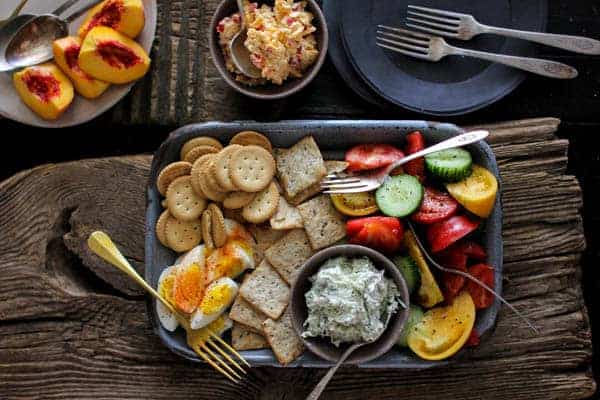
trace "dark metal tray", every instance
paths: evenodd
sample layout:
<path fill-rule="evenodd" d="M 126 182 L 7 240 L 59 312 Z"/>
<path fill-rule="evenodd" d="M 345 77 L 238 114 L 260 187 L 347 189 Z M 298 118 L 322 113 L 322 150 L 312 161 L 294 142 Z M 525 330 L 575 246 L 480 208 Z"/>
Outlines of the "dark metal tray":
<path fill-rule="evenodd" d="M 159 243 L 156 237 L 154 227 L 161 210 L 161 197 L 154 184 L 158 174 L 165 165 L 178 160 L 180 148 L 190 138 L 203 135 L 215 137 L 225 143 L 236 133 L 242 130 L 257 130 L 268 136 L 275 147 L 289 147 L 306 135 L 312 135 L 320 147 L 326 159 L 341 159 L 346 148 L 362 143 L 402 143 L 405 134 L 420 129 L 429 144 L 438 142 L 460 133 L 461 129 L 451 124 L 416 121 L 356 121 L 290 121 L 274 123 L 244 122 L 221 123 L 215 122 L 188 125 L 174 131 L 156 152 L 152 163 L 147 192 L 145 259 L 145 278 L 155 288 L 162 270 L 174 262 L 176 254 Z M 487 220 L 482 235 L 483 242 L 488 254 L 488 261 L 495 269 L 495 289 L 501 293 L 503 260 L 502 233 L 502 213 L 499 195 L 493 213 Z M 457 358 L 468 357 L 469 350 L 463 350 L 448 361 L 423 361 L 406 349 L 395 348 L 378 359 L 360 366 L 366 368 L 388 368 L 421 369 L 444 365 Z M 161 327 L 156 314 L 154 301 L 149 300 L 147 309 L 155 332 L 171 351 L 193 361 L 201 361 L 192 350 L 187 347 L 184 333 L 180 328 L 172 334 Z M 477 143 L 468 147 L 476 162 L 492 171 L 500 181 L 495 155 L 486 143 Z M 497 300 L 491 307 L 478 313 L 475 328 L 481 334 L 489 335 L 493 330 L 500 305 Z M 242 351 L 245 358 L 254 366 L 280 366 L 270 350 Z M 329 367 L 329 363 L 318 358 L 308 351 L 287 367 Z"/>

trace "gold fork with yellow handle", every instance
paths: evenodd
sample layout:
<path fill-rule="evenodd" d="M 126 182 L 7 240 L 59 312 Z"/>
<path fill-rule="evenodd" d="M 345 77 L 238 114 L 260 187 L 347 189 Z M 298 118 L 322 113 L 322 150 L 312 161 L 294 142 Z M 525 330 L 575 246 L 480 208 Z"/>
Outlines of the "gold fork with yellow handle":
<path fill-rule="evenodd" d="M 122 254 L 108 235 L 101 231 L 96 231 L 90 234 L 87 243 L 90 249 L 97 255 L 123 272 L 137 283 L 151 295 L 165 306 L 176 318 L 185 331 L 188 345 L 205 361 L 222 374 L 235 383 L 241 378 L 240 374 L 229 365 L 231 364 L 242 373 L 247 373 L 244 369 L 228 352 L 232 354 L 249 368 L 250 365 L 238 352 L 207 327 L 196 330 L 191 329 L 188 318 L 174 307 L 143 279 Z"/>

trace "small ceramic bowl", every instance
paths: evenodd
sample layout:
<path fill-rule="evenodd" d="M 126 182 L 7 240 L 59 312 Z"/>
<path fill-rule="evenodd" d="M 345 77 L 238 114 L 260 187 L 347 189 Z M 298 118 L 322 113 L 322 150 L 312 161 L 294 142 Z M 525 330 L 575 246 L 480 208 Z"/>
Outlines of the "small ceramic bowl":
<path fill-rule="evenodd" d="M 293 325 L 296 332 L 302 339 L 306 347 L 317 356 L 332 362 L 337 361 L 350 344 L 343 344 L 337 347 L 332 344 L 329 338 L 302 338 L 301 334 L 304 330 L 303 324 L 307 317 L 307 309 L 305 297 L 305 293 L 310 289 L 311 285 L 309 278 L 315 274 L 328 259 L 340 256 L 353 257 L 366 256 L 371 260 L 376 268 L 385 271 L 384 276 L 393 280 L 399 289 L 400 297 L 407 307 L 409 306 L 409 293 L 404 279 L 396 266 L 390 260 L 380 253 L 367 247 L 356 245 L 337 245 L 325 249 L 312 256 L 300 269 L 292 289 L 290 306 L 291 307 Z M 347 359 L 346 364 L 361 364 L 376 359 L 390 350 L 398 341 L 408 316 L 408 309 L 399 308 L 392 316 L 385 330 L 379 339 L 372 343 L 358 349 Z"/>
<path fill-rule="evenodd" d="M 284 81 L 282 85 L 277 85 L 270 83 L 252 87 L 236 81 L 234 75 L 227 70 L 222 51 L 219 44 L 218 34 L 216 28 L 218 23 L 224 18 L 233 14 L 238 11 L 236 3 L 236 0 L 223 0 L 217 8 L 212 18 L 209 30 L 209 49 L 211 57 L 216 67 L 220 74 L 230 86 L 241 93 L 254 98 L 265 100 L 271 100 L 284 98 L 299 91 L 311 82 L 315 77 L 321 68 L 325 60 L 328 47 L 328 31 L 324 15 L 315 0 L 307 0 L 307 5 L 306 10 L 310 12 L 314 15 L 313 24 L 316 28 L 315 35 L 319 51 L 319 55 L 315 63 L 306 70 L 301 78 L 290 78 Z M 257 0 L 259 5 L 264 3 L 272 5 L 273 1 L 263 1 Z"/>

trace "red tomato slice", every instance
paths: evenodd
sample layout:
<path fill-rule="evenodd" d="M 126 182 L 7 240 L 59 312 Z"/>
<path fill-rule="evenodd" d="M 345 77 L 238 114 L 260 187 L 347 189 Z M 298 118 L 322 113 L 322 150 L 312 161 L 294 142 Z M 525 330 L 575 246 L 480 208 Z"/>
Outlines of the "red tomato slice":
<path fill-rule="evenodd" d="M 438 262 L 444 267 L 458 270 L 463 272 L 467 272 L 467 256 L 462 250 L 454 246 L 451 246 L 437 255 Z M 447 272 L 442 273 L 442 283 L 444 288 L 445 300 L 450 303 L 454 297 L 456 297 L 463 287 L 465 283 L 465 278 L 459 275 Z"/>
<path fill-rule="evenodd" d="M 413 221 L 423 224 L 430 224 L 441 221 L 455 214 L 459 208 L 459 203 L 447 193 L 428 187 L 426 187 L 422 203 L 418 211 L 411 217 Z"/>
<path fill-rule="evenodd" d="M 486 261 L 487 257 L 486 251 L 482 246 L 475 242 L 470 240 L 465 241 L 461 241 L 455 245 L 470 259 L 481 262 Z"/>
<path fill-rule="evenodd" d="M 400 220 L 393 217 L 370 217 L 351 220 L 347 222 L 346 227 L 350 243 L 366 246 L 383 252 L 390 253 L 399 250 L 402 244 L 404 230 Z"/>
<path fill-rule="evenodd" d="M 424 139 L 420 131 L 416 131 L 411 133 L 406 136 L 406 144 L 404 148 L 404 152 L 408 155 L 415 153 L 425 148 L 425 144 Z M 418 178 L 421 183 L 425 180 L 425 167 L 424 160 L 422 157 L 406 163 L 403 167 L 406 173 L 414 176 Z"/>
<path fill-rule="evenodd" d="M 352 148 L 346 152 L 345 161 L 349 163 L 347 170 L 350 171 L 357 171 L 374 169 L 386 166 L 404 157 L 404 153 L 392 145 L 384 144 L 363 144 Z"/>
<path fill-rule="evenodd" d="M 479 345 L 480 343 L 480 336 L 478 332 L 474 329 L 472 329 L 471 333 L 465 344 L 466 347 L 475 347 Z"/>
<path fill-rule="evenodd" d="M 438 222 L 428 226 L 426 234 L 427 239 L 430 245 L 431 251 L 435 253 L 443 250 L 473 231 L 479 226 L 479 222 L 465 216 L 453 216 L 448 219 Z"/>
<path fill-rule="evenodd" d="M 476 283 L 469 280 L 467 283 L 466 287 L 470 294 L 477 309 L 483 309 L 489 307 L 493 303 L 494 297 L 491 293 Z M 477 264 L 469 268 L 469 273 L 492 289 L 494 288 L 494 269 L 490 266 L 486 264 Z"/>

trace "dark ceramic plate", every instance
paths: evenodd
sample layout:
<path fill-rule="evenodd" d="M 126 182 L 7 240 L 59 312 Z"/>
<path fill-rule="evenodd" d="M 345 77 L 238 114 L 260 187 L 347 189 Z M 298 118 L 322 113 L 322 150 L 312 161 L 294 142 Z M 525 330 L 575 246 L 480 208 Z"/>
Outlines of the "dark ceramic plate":
<path fill-rule="evenodd" d="M 430 145 L 461 133 L 461 129 L 454 125 L 419 121 L 333 121 L 290 121 L 275 123 L 241 122 L 224 123 L 216 122 L 187 125 L 173 132 L 157 151 L 152 163 L 147 192 L 146 232 L 145 251 L 145 279 L 155 288 L 162 270 L 174 262 L 176 254 L 161 245 L 156 238 L 154 226 L 161 212 L 161 197 L 155 186 L 157 175 L 164 166 L 179 159 L 179 151 L 184 142 L 196 136 L 212 136 L 225 143 L 236 133 L 242 130 L 257 130 L 267 135 L 275 147 L 289 147 L 306 135 L 312 135 L 320 147 L 326 159 L 341 159 L 346 149 L 359 143 L 391 143 L 402 144 L 404 136 L 411 131 L 420 130 Z M 495 288 L 500 293 L 502 288 L 502 214 L 499 195 L 492 214 L 487 221 L 481 238 L 488 254 L 488 262 L 496 269 Z M 379 358 L 359 366 L 369 368 L 391 368 L 420 369 L 443 365 L 450 361 L 434 362 L 421 360 L 407 350 L 396 347 Z M 154 301 L 148 300 L 148 312 L 155 332 L 170 350 L 190 360 L 201 361 L 186 345 L 185 334 L 180 328 L 172 334 L 163 329 L 158 321 Z M 499 178 L 497 164 L 491 148 L 484 142 L 468 146 L 476 162 L 489 169 Z M 492 307 L 478 313 L 475 328 L 481 334 L 491 334 L 500 305 L 497 300 Z M 248 361 L 257 366 L 280 366 L 269 349 L 242 352 Z M 288 365 L 292 367 L 327 367 L 331 364 L 306 351 L 299 359 Z M 468 354 L 469 350 L 464 350 L 452 359 Z"/>
<path fill-rule="evenodd" d="M 367 85 L 354 69 L 346 54 L 342 40 L 340 29 L 340 17 L 342 1 L 330 0 L 323 0 L 322 6 L 329 32 L 329 44 L 328 55 L 341 77 L 348 86 L 365 101 L 373 105 L 383 108 L 389 108 L 391 104 L 382 98 Z"/>
<path fill-rule="evenodd" d="M 385 0 L 346 0 L 341 10 L 341 35 L 348 57 L 356 71 L 375 92 L 390 102 L 414 111 L 435 115 L 460 115 L 479 109 L 500 99 L 516 88 L 527 77 L 525 72 L 498 64 L 464 57 L 449 56 L 436 63 L 416 59 L 377 47 L 375 41 L 377 25 L 404 26 L 407 5 L 413 4 L 473 14 L 481 23 L 523 30 L 541 31 L 545 29 L 547 13 L 547 0 L 492 1 L 450 0 L 389 1 Z M 532 56 L 536 53 L 535 45 L 526 41 L 491 35 L 481 35 L 469 41 L 447 41 L 461 47 L 511 55 Z"/>

